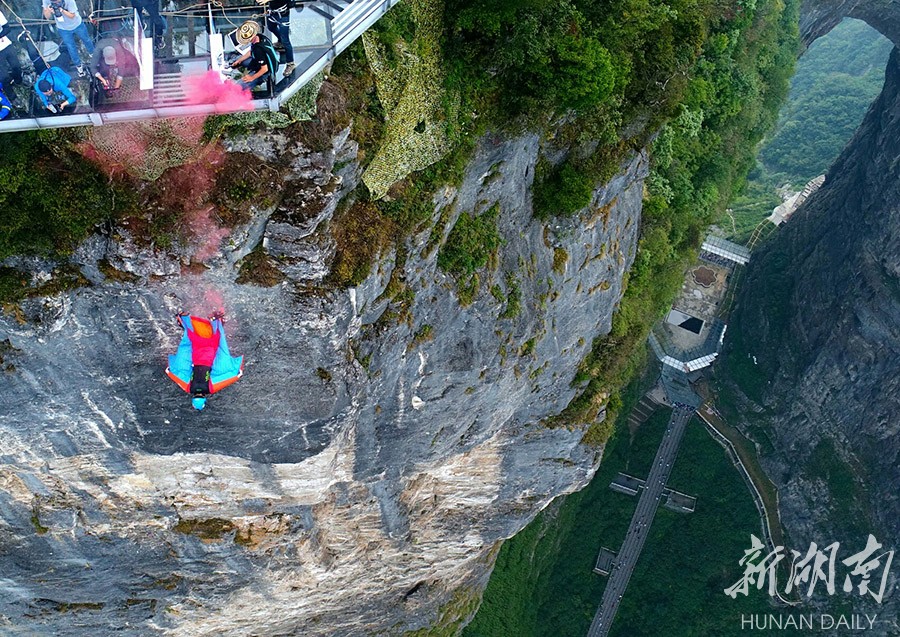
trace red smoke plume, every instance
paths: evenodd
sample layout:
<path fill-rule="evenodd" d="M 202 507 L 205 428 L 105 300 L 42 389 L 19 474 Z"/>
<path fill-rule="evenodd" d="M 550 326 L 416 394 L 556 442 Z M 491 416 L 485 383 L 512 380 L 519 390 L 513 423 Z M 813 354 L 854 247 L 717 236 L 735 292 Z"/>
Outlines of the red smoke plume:
<path fill-rule="evenodd" d="M 206 74 L 186 77 L 184 81 L 185 94 L 188 98 L 188 103 L 192 105 L 209 104 L 215 105 L 217 113 L 226 113 L 253 110 L 250 91 L 244 89 L 235 82 L 222 80 L 218 72 L 210 70 Z"/>

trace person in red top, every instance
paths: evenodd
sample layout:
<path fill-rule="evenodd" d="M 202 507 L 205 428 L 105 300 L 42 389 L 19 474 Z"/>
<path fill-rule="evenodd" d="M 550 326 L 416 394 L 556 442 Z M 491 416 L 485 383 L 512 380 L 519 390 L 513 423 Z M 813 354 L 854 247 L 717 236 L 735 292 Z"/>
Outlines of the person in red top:
<path fill-rule="evenodd" d="M 201 410 L 205 407 L 207 395 L 213 392 L 210 376 L 215 358 L 220 344 L 221 332 L 212 330 L 186 330 L 185 333 L 191 344 L 192 373 L 189 388 L 189 392 L 192 397 L 192 404 L 196 409 Z M 225 317 L 220 313 L 215 313 L 209 318 L 221 320 Z M 186 314 L 179 314 L 179 316 L 186 316 Z"/>
<path fill-rule="evenodd" d="M 208 318 L 192 316 L 180 311 L 176 316 L 183 331 L 176 353 L 168 356 L 167 376 L 192 397 L 192 404 L 195 409 L 202 410 L 206 405 L 206 396 L 217 392 L 239 380 L 243 374 L 243 356 L 232 356 L 229 350 L 224 329 L 224 315 L 222 311 L 215 312 Z"/>

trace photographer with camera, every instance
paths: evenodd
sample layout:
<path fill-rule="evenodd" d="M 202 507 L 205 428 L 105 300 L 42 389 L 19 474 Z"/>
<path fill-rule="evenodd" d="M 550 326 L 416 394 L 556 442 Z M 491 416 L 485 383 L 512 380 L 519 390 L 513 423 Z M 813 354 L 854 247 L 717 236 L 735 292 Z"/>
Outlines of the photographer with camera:
<path fill-rule="evenodd" d="M 39 76 L 34 86 L 37 96 L 47 111 L 54 114 L 68 114 L 74 111 L 76 106 L 76 97 L 69 87 L 72 78 L 60 68 L 55 66 L 50 66 Z"/>
<path fill-rule="evenodd" d="M 18 57 L 18 53 L 9 36 L 10 32 L 10 26 L 4 14 L 0 11 L 0 83 L 7 85 L 14 83 L 21 83 L 22 79 L 22 69 Z"/>
<path fill-rule="evenodd" d="M 92 77 L 98 81 L 108 98 L 122 86 L 123 78 L 130 77 L 138 77 L 139 69 L 135 57 L 125 49 L 121 41 L 116 38 L 107 37 L 98 41 L 90 66 Z"/>
<path fill-rule="evenodd" d="M 58 32 L 73 62 L 76 66 L 79 77 L 84 77 L 86 73 L 77 46 L 76 37 L 83 43 L 89 54 L 93 54 L 95 48 L 84 23 L 75 0 L 42 0 L 44 18 L 55 20 Z"/>

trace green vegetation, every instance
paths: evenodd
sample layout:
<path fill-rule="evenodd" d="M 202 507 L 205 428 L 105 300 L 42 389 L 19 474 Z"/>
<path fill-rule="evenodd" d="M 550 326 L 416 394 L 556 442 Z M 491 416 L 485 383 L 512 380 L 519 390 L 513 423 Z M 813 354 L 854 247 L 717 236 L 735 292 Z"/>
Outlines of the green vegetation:
<path fill-rule="evenodd" d="M 186 519 L 180 518 L 174 529 L 177 532 L 188 535 L 193 535 L 203 540 L 219 540 L 235 530 L 235 526 L 231 521 L 219 518 L 201 519 Z"/>
<path fill-rule="evenodd" d="M 32 282 L 29 275 L 12 267 L 0 266 L 0 305 L 14 304 L 25 298 L 39 296 L 48 296 L 69 290 L 90 285 L 89 281 L 83 276 L 77 267 L 67 265 L 53 270 L 49 279 L 43 282 Z"/>
<path fill-rule="evenodd" d="M 726 377 L 740 386 L 743 393 L 758 404 L 762 404 L 770 379 L 776 378 L 776 373 L 795 374 L 799 369 L 787 367 L 791 364 L 797 365 L 800 361 L 779 361 L 778 339 L 766 336 L 788 334 L 792 305 L 791 300 L 796 284 L 792 272 L 790 255 L 783 249 L 769 249 L 759 267 L 763 270 L 759 274 L 766 283 L 765 290 L 754 296 L 754 309 L 766 317 L 766 334 L 752 334 L 743 328 L 743 322 L 747 320 L 746 312 L 735 313 L 731 319 L 724 351 L 725 355 L 719 366 Z M 752 338 L 752 342 L 746 341 L 747 337 Z M 780 363 L 785 366 L 779 369 Z"/>
<path fill-rule="evenodd" d="M 866 536 L 872 531 L 874 516 L 868 505 L 869 500 L 866 496 L 865 484 L 869 483 L 863 467 L 853 467 L 841 458 L 835 447 L 835 442 L 829 438 L 823 438 L 814 449 L 802 470 L 808 479 L 821 480 L 827 488 L 830 498 L 830 519 L 834 521 L 839 536 L 846 541 L 850 540 L 864 544 Z"/>
<path fill-rule="evenodd" d="M 789 99 L 782 111 L 777 127 L 760 152 L 760 159 L 770 173 L 783 173 L 787 179 L 800 185 L 825 171 L 855 131 L 869 106 L 879 93 L 884 82 L 884 70 L 892 45 L 889 40 L 862 21 L 848 19 L 813 44 L 797 65 L 797 72 L 792 81 Z"/>
<path fill-rule="evenodd" d="M 635 261 L 626 279 L 626 289 L 609 335 L 596 340 L 589 356 L 584 361 L 575 381 L 585 384 L 582 392 L 552 424 L 594 422 L 587 439 L 602 443 L 610 425 L 596 422 L 595 416 L 603 406 L 616 408 L 615 392 L 626 383 L 642 360 L 641 345 L 654 321 L 658 319 L 681 285 L 683 269 L 693 256 L 706 226 L 715 219 L 742 184 L 754 160 L 754 147 L 774 122 L 778 106 L 785 97 L 798 43 L 797 22 L 798 2 L 756 2 L 754 11 L 748 6 L 718 23 L 707 17 L 706 38 L 682 88 L 683 99 L 676 117 L 665 126 L 653 146 L 652 169 L 641 224 L 639 245 Z"/>
<path fill-rule="evenodd" d="M 770 612 L 767 595 L 759 592 L 732 600 L 722 592 L 743 574 L 738 562 L 749 545 L 749 534 L 760 534 L 760 521 L 750 494 L 722 448 L 705 431 L 700 422 L 690 422 L 669 483 L 678 490 L 698 497 L 696 513 L 686 515 L 660 509 L 621 605 L 611 635 L 641 637 L 711 635 L 740 635 L 740 613 Z M 605 450 L 603 462 L 591 484 L 583 491 L 567 496 L 560 505 L 553 505 L 502 547 L 479 612 L 463 633 L 465 637 L 498 637 L 504 635 L 562 637 L 585 635 L 598 605 L 606 579 L 590 571 L 601 546 L 617 549 L 624 537 L 637 501 L 607 487 L 619 470 L 642 477 L 648 471 L 670 413 L 660 409 L 631 438 L 625 425 L 626 410 Z M 626 402 L 632 405 L 638 396 L 634 385 L 626 393 Z"/>
<path fill-rule="evenodd" d="M 499 212 L 499 207 L 496 203 L 493 207 L 477 216 L 466 212 L 460 214 L 446 241 L 438 252 L 437 266 L 458 278 L 461 304 L 465 298 L 471 302 L 477 292 L 479 279 L 475 273 L 487 265 L 488 261 L 500 246 L 501 242 L 496 223 Z"/>
<path fill-rule="evenodd" d="M 568 252 L 564 249 L 559 247 L 555 247 L 553 255 L 553 271 L 560 275 L 564 274 L 569 258 Z"/>
<path fill-rule="evenodd" d="M 389 218 L 382 215 L 373 203 L 366 201 L 358 201 L 337 211 L 332 222 L 332 233 L 336 243 L 336 257 L 328 277 L 330 283 L 343 287 L 358 285 L 368 276 L 373 262 L 378 255 L 396 235 L 396 225 Z"/>
<path fill-rule="evenodd" d="M 491 254 L 499 248 L 501 242 L 497 229 L 496 222 L 500 207 L 496 205 L 478 216 L 465 212 L 461 214 L 438 254 L 438 266 L 447 272 L 459 276 L 469 276 L 486 265 Z"/>
<path fill-rule="evenodd" d="M 260 243 L 257 247 L 241 260 L 236 282 L 240 284 L 252 284 L 264 287 L 272 287 L 284 281 L 286 277 L 274 264 Z"/>
<path fill-rule="evenodd" d="M 40 521 L 37 508 L 32 510 L 31 521 L 33 527 L 38 535 L 42 535 L 47 533 L 50 529 L 47 527 L 42 525 Z"/>
<path fill-rule="evenodd" d="M 75 153 L 55 153 L 52 144 L 54 132 L 3 134 L 3 161 L 0 165 L 0 259 L 16 254 L 38 254 L 51 256 L 68 253 L 82 240 L 96 224 L 126 208 L 132 200 L 126 188 L 107 179 L 98 168 Z"/>
<path fill-rule="evenodd" d="M 412 349 L 420 345 L 433 339 L 434 335 L 433 326 L 426 324 L 420 327 L 414 335 L 409 344 L 408 349 Z"/>
<path fill-rule="evenodd" d="M 789 99 L 782 110 L 777 126 L 760 150 L 758 167 L 752 172 L 746 191 L 732 203 L 732 218 L 722 226 L 735 240 L 746 241 L 755 226 L 782 202 L 775 189 L 789 183 L 797 190 L 814 177 L 825 172 L 850 138 L 883 85 L 885 64 L 892 45 L 889 41 L 862 21 L 847 19 L 813 44 L 798 62 L 796 74 L 792 79 Z"/>
<path fill-rule="evenodd" d="M 515 318 L 521 312 L 522 304 L 522 295 L 518 278 L 512 273 L 508 273 L 505 280 L 507 292 L 505 300 L 506 304 L 503 310 L 498 316 L 502 319 L 508 319 Z M 502 295 L 498 300 L 503 300 Z M 494 293 L 492 287 L 492 294 Z"/>
<path fill-rule="evenodd" d="M 479 597 L 477 590 L 469 588 L 462 588 L 455 591 L 450 600 L 439 609 L 436 621 L 429 627 L 403 633 L 403 637 L 454 637 L 458 634 L 460 629 L 469 619 L 473 615 L 477 608 Z"/>
<path fill-rule="evenodd" d="M 550 168 L 544 163 L 540 165 L 537 172 L 534 193 L 534 214 L 537 218 L 545 220 L 555 216 L 570 216 L 589 204 L 595 186 L 600 179 L 588 171 L 580 170 L 570 162 L 565 162 L 555 168 Z"/>

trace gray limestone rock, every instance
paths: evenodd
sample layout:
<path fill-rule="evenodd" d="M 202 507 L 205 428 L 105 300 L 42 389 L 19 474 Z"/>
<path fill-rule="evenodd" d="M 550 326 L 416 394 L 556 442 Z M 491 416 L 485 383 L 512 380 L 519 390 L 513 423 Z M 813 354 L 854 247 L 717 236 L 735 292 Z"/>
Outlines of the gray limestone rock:
<path fill-rule="evenodd" d="M 395 273 L 395 250 L 382 254 L 368 279 L 356 288 L 336 291 L 313 286 L 328 272 L 334 249 L 327 222 L 359 178 L 355 146 L 344 131 L 329 152 L 312 154 L 281 139 L 239 139 L 234 148 L 260 154 L 295 153 L 294 171 L 278 208 L 253 209 L 253 218 L 226 238 L 199 275 L 182 268 L 193 253 L 134 247 L 120 228 L 88 240 L 74 258 L 95 285 L 22 303 L 26 322 L 0 316 L 0 338 L 15 346 L 14 371 L 0 373 L 0 630 L 53 635 L 359 635 L 423 627 L 458 589 L 477 595 L 486 582 L 497 541 L 517 532 L 556 496 L 583 487 L 596 469 L 601 452 L 581 444 L 582 428 L 546 428 L 540 421 L 561 411 L 577 392 L 570 383 L 593 338 L 609 331 L 625 273 L 634 259 L 647 157 L 635 154 L 578 216 L 546 226 L 531 217 L 530 188 L 540 147 L 535 136 L 483 138 L 459 188 L 436 193 L 434 222 L 445 222 L 444 238 L 457 215 L 499 205 L 498 229 L 505 243 L 471 306 L 460 308 L 453 281 L 436 267 L 437 250 L 425 250 L 431 227 L 407 241 L 404 271 Z M 179 308 L 204 315 L 220 305 L 227 309 L 229 344 L 246 361 L 244 379 L 211 398 L 206 411 L 194 413 L 187 396 L 165 377 L 166 355 L 174 351 L 181 333 L 171 314 Z M 270 289 L 235 283 L 237 262 L 260 242 L 289 280 Z M 407 320 L 388 320 L 385 291 L 392 274 L 401 275 L 413 293 Z M 504 305 L 488 289 L 515 279 L 521 292 L 521 310 L 503 318 Z M 97 264 L 102 259 L 139 276 L 134 284 L 103 280 Z"/>

